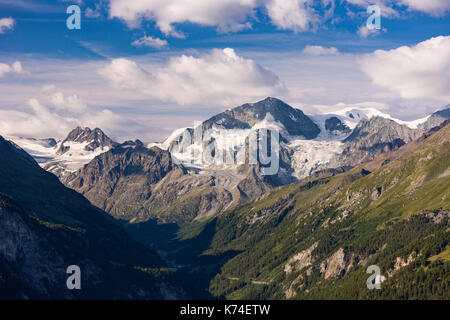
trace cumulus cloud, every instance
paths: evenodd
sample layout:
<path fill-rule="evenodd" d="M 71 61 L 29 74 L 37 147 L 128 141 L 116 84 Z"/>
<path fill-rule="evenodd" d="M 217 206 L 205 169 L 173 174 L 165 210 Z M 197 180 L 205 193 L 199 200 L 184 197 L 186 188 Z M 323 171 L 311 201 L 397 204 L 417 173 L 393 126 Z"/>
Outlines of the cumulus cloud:
<path fill-rule="evenodd" d="M 76 94 L 65 97 L 63 93 L 61 92 L 57 92 L 52 95 L 50 99 L 51 103 L 57 108 L 75 113 L 79 113 L 85 111 L 87 108 L 87 106 Z"/>
<path fill-rule="evenodd" d="M 0 79 L 8 73 L 12 73 L 19 74 L 25 73 L 24 72 L 22 65 L 20 61 L 17 61 L 10 65 L 4 63 L 0 63 Z"/>
<path fill-rule="evenodd" d="M 143 19 L 155 21 L 157 26 L 164 34 L 179 37 L 185 36 L 174 28 L 174 24 L 188 22 L 206 26 L 215 26 L 219 32 L 233 32 L 252 27 L 251 21 L 256 19 L 255 11 L 266 13 L 273 25 L 280 29 L 291 30 L 298 32 L 314 29 L 320 24 L 333 16 L 337 0 L 213 0 L 126 0 L 109 0 L 109 14 L 111 18 L 118 18 L 124 20 L 131 28 L 139 27 Z M 365 9 L 372 5 L 379 5 L 382 17 L 396 18 L 400 17 L 401 11 L 405 9 L 424 12 L 433 15 L 442 15 L 450 10 L 450 2 L 445 0 L 343 0 L 339 2 Z"/>
<path fill-rule="evenodd" d="M 400 3 L 406 5 L 411 10 L 421 11 L 428 13 L 432 15 L 442 15 L 450 11 L 450 1 L 446 0 L 401 0 Z"/>
<path fill-rule="evenodd" d="M 0 110 L 0 122 L 1 134 L 34 137 L 51 137 L 56 133 L 68 132 L 80 122 L 73 118 L 64 118 L 51 111 L 40 103 L 37 99 L 30 99 L 28 102 L 28 112 L 9 110 Z"/>
<path fill-rule="evenodd" d="M 74 114 L 65 110 L 64 114 L 60 113 L 60 109 L 53 109 L 43 104 L 36 97 L 28 100 L 25 110 L 0 110 L 0 134 L 4 135 L 41 138 L 53 137 L 58 139 L 66 136 L 71 130 L 77 126 L 89 127 L 93 128 L 98 127 L 111 134 L 111 137 L 123 136 L 128 137 L 137 131 L 144 132 L 145 129 L 143 125 L 132 120 L 124 118 L 107 109 L 99 110 L 89 110 L 82 114 Z"/>
<path fill-rule="evenodd" d="M 112 60 L 110 64 L 106 66 L 99 71 L 102 76 L 111 82 L 114 87 L 134 91 L 148 98 L 185 105 L 190 104 L 197 104 L 206 105 L 213 102 L 217 105 L 229 105 L 244 99 L 258 98 L 279 93 L 285 89 L 283 85 L 276 74 L 251 60 L 238 56 L 232 48 L 221 49 L 215 49 L 199 57 L 184 55 L 170 59 L 165 66 L 148 70 L 134 61 L 123 58 Z"/>
<path fill-rule="evenodd" d="M 309 30 L 320 22 L 321 19 L 313 7 L 321 5 L 324 9 L 324 18 L 329 17 L 334 10 L 334 0 L 323 0 L 319 2 L 312 0 L 198 0 L 130 0 L 126 1 L 120 0 L 110 0 L 110 9 L 109 13 L 111 18 L 120 18 L 133 28 L 140 26 L 143 19 L 155 21 L 157 26 L 164 34 L 183 38 L 183 34 L 175 29 L 174 24 L 188 22 L 206 26 L 216 26 L 218 32 L 234 32 L 253 27 L 250 21 L 256 16 L 256 9 L 263 9 L 267 14 L 274 25 L 281 29 L 289 29 L 297 32 Z"/>
<path fill-rule="evenodd" d="M 361 68 L 372 80 L 376 84 L 397 93 L 400 97 L 408 99 L 421 98 L 429 98 L 440 99 L 446 101 L 450 100 L 450 36 L 439 36 L 425 41 L 411 47 L 404 46 L 388 51 L 382 50 L 378 50 L 371 54 L 365 56 L 361 61 Z"/>
<path fill-rule="evenodd" d="M 142 47 L 151 47 L 157 49 L 161 49 L 167 46 L 168 42 L 164 39 L 154 38 L 150 36 L 144 36 L 138 39 L 137 39 L 131 43 L 133 46 Z"/>
<path fill-rule="evenodd" d="M 13 72 L 19 74 L 24 73 L 24 71 L 22 65 L 20 61 L 17 61 L 13 63 L 11 67 Z"/>
<path fill-rule="evenodd" d="M 398 9 L 406 7 L 409 10 L 414 11 L 418 11 L 426 13 L 432 15 L 442 15 L 449 11 L 450 11 L 450 2 L 447 0 L 401 0 L 397 1 L 391 0 L 346 0 L 346 2 L 355 5 L 366 8 L 370 5 L 377 5 L 380 7 L 382 16 L 389 17 L 397 17 L 400 15 Z"/>
<path fill-rule="evenodd" d="M 126 1 L 120 0 L 109 0 L 110 4 L 110 17 L 116 17 L 124 20 L 131 27 L 135 27 L 139 26 L 143 18 L 156 21 L 158 28 L 167 35 L 180 36 L 181 34 L 174 29 L 173 23 L 190 22 L 207 26 L 217 26 L 218 30 L 224 32 L 241 30 L 250 26 L 246 22 L 247 18 L 252 12 L 257 0 L 198 0 L 194 1 L 188 0 L 130 0 Z"/>
<path fill-rule="evenodd" d="M 0 34 L 4 33 L 9 30 L 12 30 L 14 26 L 15 22 L 16 21 L 12 18 L 10 17 L 8 18 L 1 18 L 0 21 Z"/>
<path fill-rule="evenodd" d="M 393 18 L 391 17 L 397 17 L 399 14 L 397 10 L 393 8 L 394 2 L 393 0 L 346 0 L 347 3 L 361 7 L 365 9 L 372 5 L 376 5 L 379 6 L 381 12 L 381 16 Z"/>
<path fill-rule="evenodd" d="M 47 92 L 55 90 L 56 86 L 53 84 L 45 84 L 47 85 L 43 85 L 41 88 L 42 93 L 43 92 Z"/>
<path fill-rule="evenodd" d="M 323 55 L 334 55 L 339 54 L 339 52 L 337 48 L 333 47 L 313 46 L 307 45 L 302 51 L 304 54 L 316 56 Z"/>
<path fill-rule="evenodd" d="M 310 29 L 311 25 L 317 24 L 320 20 L 312 7 L 312 1 L 308 0 L 269 0 L 266 5 L 267 10 L 273 24 L 282 29 L 287 29 L 295 31 L 305 31 Z"/>
<path fill-rule="evenodd" d="M 382 30 L 374 29 L 368 29 L 366 23 L 358 28 L 357 34 L 362 38 L 366 38 L 370 36 L 375 36 L 379 34 L 380 34 L 381 31 L 386 32 L 386 29 L 384 28 L 380 29 Z"/>

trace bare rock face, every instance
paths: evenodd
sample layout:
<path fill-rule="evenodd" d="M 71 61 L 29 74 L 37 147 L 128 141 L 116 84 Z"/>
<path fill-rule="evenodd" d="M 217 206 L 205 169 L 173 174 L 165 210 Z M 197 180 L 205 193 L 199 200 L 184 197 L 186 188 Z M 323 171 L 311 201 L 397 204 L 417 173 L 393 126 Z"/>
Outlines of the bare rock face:
<path fill-rule="evenodd" d="M 350 133 L 351 131 L 351 129 L 339 119 L 336 117 L 331 117 L 328 119 L 326 119 L 325 124 L 325 129 L 330 132 L 333 133 L 333 132 L 346 133 Z"/>
<path fill-rule="evenodd" d="M 314 258 L 312 256 L 312 251 L 317 247 L 318 243 L 319 242 L 315 242 L 312 246 L 305 250 L 295 255 L 290 259 L 289 260 L 285 266 L 284 270 L 286 274 L 290 274 L 292 271 L 296 270 L 300 270 L 309 266 L 314 262 Z"/>
<path fill-rule="evenodd" d="M 421 255 L 414 251 L 406 258 L 400 257 L 396 257 L 395 263 L 393 269 L 388 270 L 387 273 L 389 277 L 392 277 L 395 272 L 400 269 L 407 266 L 413 262 L 419 256 Z"/>
<path fill-rule="evenodd" d="M 24 290 L 20 294 L 26 299 L 28 292 L 25 288 L 25 283 L 35 291 L 37 296 L 50 298 L 53 294 L 65 299 L 74 299 L 75 297 L 71 291 L 65 289 L 66 275 L 66 269 L 71 263 L 58 251 L 53 242 L 57 237 L 61 241 L 66 241 L 69 239 L 62 239 L 63 232 L 53 232 L 42 226 L 28 217 L 20 208 L 9 205 L 0 209 L 0 235 L 2 242 L 0 245 L 0 261 L 2 261 L 8 270 L 8 276 L 11 278 L 16 278 L 23 282 Z M 85 280 L 94 283 L 101 283 L 102 272 L 100 268 L 96 267 L 92 262 L 83 259 L 83 267 Z M 84 245 L 85 241 L 74 233 L 71 240 Z M 21 285 L 16 285 L 16 289 L 20 291 Z M 91 273 L 86 271 L 91 269 Z"/>
<path fill-rule="evenodd" d="M 417 256 L 417 254 L 416 252 L 412 252 L 406 259 L 400 258 L 402 257 L 397 257 L 396 260 L 394 267 L 394 270 L 397 270 L 408 265 L 412 262 L 414 261 Z"/>
<path fill-rule="evenodd" d="M 86 196 L 93 204 L 107 211 L 120 210 L 127 211 L 127 207 L 140 202 L 150 199 L 152 192 L 152 187 L 159 182 L 170 173 L 183 173 L 183 169 L 173 163 L 169 153 L 158 148 L 147 149 L 138 141 L 132 144 L 128 142 L 108 152 L 102 154 L 98 156 L 84 167 L 67 185 Z"/>
<path fill-rule="evenodd" d="M 446 217 L 448 217 L 450 220 L 450 211 L 448 210 L 442 210 L 438 212 L 426 212 L 424 213 L 427 218 L 431 220 L 435 223 L 438 224 Z"/>
<path fill-rule="evenodd" d="M 450 118 L 450 105 L 447 105 L 444 109 L 436 112 L 431 115 L 424 123 L 419 125 L 419 128 L 423 129 L 424 131 L 428 131 L 435 127 L 439 126 L 445 121 Z"/>
<path fill-rule="evenodd" d="M 373 191 L 371 195 L 371 199 L 375 201 L 376 200 L 382 195 L 382 187 L 376 187 Z"/>
<path fill-rule="evenodd" d="M 353 255 L 351 256 L 346 255 L 343 248 L 341 248 L 327 259 L 321 263 L 320 267 L 320 271 L 323 275 L 325 279 L 333 278 L 344 274 L 350 270 L 353 266 Z"/>
<path fill-rule="evenodd" d="M 352 166 L 375 159 L 379 155 L 395 150 L 408 143 L 418 138 L 423 134 L 423 130 L 412 129 L 404 125 L 399 124 L 395 121 L 380 117 L 374 117 L 369 120 L 362 120 L 353 131 L 351 135 L 343 141 L 345 143 L 343 152 L 338 158 L 338 163 L 342 166 L 348 165 Z"/>

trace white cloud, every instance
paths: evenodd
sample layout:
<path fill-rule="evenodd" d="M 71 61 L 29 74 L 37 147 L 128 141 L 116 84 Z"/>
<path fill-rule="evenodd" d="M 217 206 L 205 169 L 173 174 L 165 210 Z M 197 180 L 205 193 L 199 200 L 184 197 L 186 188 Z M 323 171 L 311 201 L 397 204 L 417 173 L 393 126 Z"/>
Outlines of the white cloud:
<path fill-rule="evenodd" d="M 405 5 L 411 10 L 420 11 L 428 13 L 432 15 L 442 15 L 449 11 L 450 11 L 450 1 L 446 0 L 401 0 L 400 2 Z"/>
<path fill-rule="evenodd" d="M 0 135 L 20 136 L 24 137 L 43 138 L 51 137 L 60 139 L 66 136 L 71 130 L 77 126 L 90 127 L 92 128 L 99 127 L 106 132 L 113 138 L 122 136 L 128 138 L 132 135 L 135 135 L 136 131 L 145 132 L 144 126 L 132 120 L 124 118 L 107 109 L 96 111 L 92 110 L 75 116 L 68 114 L 62 115 L 57 112 L 60 110 L 54 110 L 44 105 L 36 98 L 30 98 L 27 103 L 27 109 L 22 111 L 12 110 L 0 110 Z"/>
<path fill-rule="evenodd" d="M 446 0 L 400 0 L 396 1 L 392 0 L 346 0 L 346 2 L 365 8 L 366 8 L 370 5 L 377 5 L 380 7 L 382 16 L 389 17 L 397 17 L 400 15 L 399 11 L 394 8 L 394 6 L 401 7 L 406 7 L 408 10 L 419 11 L 432 15 L 442 15 L 449 11 L 450 11 L 450 1 Z"/>
<path fill-rule="evenodd" d="M 334 55 L 339 54 L 339 52 L 337 48 L 333 47 L 313 46 L 307 45 L 302 51 L 304 54 L 316 56 L 323 55 Z"/>
<path fill-rule="evenodd" d="M 366 24 L 363 25 L 358 28 L 357 34 L 361 37 L 364 38 L 366 38 L 372 35 L 378 35 L 380 32 L 380 30 L 376 29 L 369 29 Z"/>
<path fill-rule="evenodd" d="M 9 73 L 13 73 L 20 74 L 24 73 L 24 71 L 20 61 L 16 61 L 11 65 L 0 63 L 0 78 L 2 78 L 5 74 Z"/>
<path fill-rule="evenodd" d="M 181 105 L 192 104 L 208 105 L 212 103 L 216 105 L 233 105 L 233 102 L 245 99 L 259 98 L 280 93 L 285 87 L 274 73 L 251 60 L 238 56 L 232 48 L 221 49 L 215 49 L 199 57 L 183 55 L 179 57 L 172 58 L 164 67 L 148 70 L 140 66 L 134 61 L 127 59 L 115 59 L 108 65 L 100 70 L 100 74 L 111 82 L 114 87 L 133 91 L 151 99 L 169 102 L 174 102 Z"/>
<path fill-rule="evenodd" d="M 0 63 L 0 78 L 2 77 L 7 73 L 11 72 L 11 67 L 9 65 L 2 63 Z"/>
<path fill-rule="evenodd" d="M 224 32 L 241 30 L 250 26 L 246 22 L 248 16 L 250 15 L 258 0 L 198 0 L 194 1 L 190 0 L 130 0 L 126 1 L 120 0 L 109 0 L 110 4 L 110 17 L 116 17 L 124 20 L 131 27 L 135 27 L 139 26 L 143 18 L 156 21 L 158 28 L 167 35 L 180 36 L 180 33 L 175 30 L 173 24 L 175 23 L 190 22 L 207 26 L 217 26 L 218 30 Z"/>
<path fill-rule="evenodd" d="M 49 137 L 62 138 L 75 126 L 99 127 L 114 138 L 123 140 L 138 138 L 146 142 L 161 141 L 174 129 L 193 125 L 195 120 L 203 120 L 227 108 L 231 108 L 247 102 L 254 102 L 269 95 L 278 97 L 290 104 L 309 113 L 308 105 L 334 105 L 339 101 L 349 104 L 365 101 L 376 101 L 390 107 L 384 112 L 403 120 L 411 120 L 423 117 L 448 101 L 443 101 L 442 94 L 421 99 L 406 99 L 401 97 L 397 91 L 389 91 L 389 84 L 382 87 L 373 84 L 370 77 L 361 71 L 357 53 L 322 55 L 301 54 L 294 50 L 245 51 L 241 49 L 238 56 L 233 50 L 216 50 L 215 55 L 208 51 L 194 53 L 156 52 L 106 62 L 102 60 L 74 60 L 54 59 L 31 56 L 16 57 L 24 66 L 28 77 L 8 75 L 0 80 L 0 134 L 20 135 L 41 138 Z M 51 101 L 52 94 L 62 92 L 65 100 L 74 94 L 89 106 L 81 113 L 54 106 Z M 51 114 L 44 118 L 34 112 L 26 102 L 31 98 L 36 98 Z M 423 73 L 436 73 L 428 60 L 436 58 L 431 56 L 419 60 L 418 66 L 423 65 Z M 432 84 L 448 83 L 448 69 L 442 68 L 440 80 L 438 76 L 427 82 Z M 380 63 L 378 69 L 404 69 L 402 58 L 399 63 L 389 64 Z M 97 73 L 98 69 L 106 69 L 107 73 L 101 76 Z M 276 76 L 271 72 L 261 66 L 276 71 Z M 111 89 L 111 83 L 121 90 Z M 409 79 L 395 82 L 407 83 Z M 186 108 L 178 104 L 190 104 Z M 11 62 L 8 69 L 12 69 Z"/>
<path fill-rule="evenodd" d="M 144 36 L 136 40 L 131 43 L 133 46 L 142 47 L 151 47 L 156 49 L 160 49 L 163 48 L 168 45 L 168 43 L 165 39 L 154 38 L 150 36 Z"/>
<path fill-rule="evenodd" d="M 394 2 L 393 0 L 347 0 L 345 1 L 351 4 L 356 5 L 365 9 L 372 5 L 376 5 L 379 6 L 381 13 L 382 16 L 391 18 L 394 17 L 398 17 L 399 14 L 398 11 L 393 8 Z"/>
<path fill-rule="evenodd" d="M 113 84 L 114 87 L 122 89 L 135 89 L 139 91 L 144 91 L 147 89 L 147 85 L 152 76 L 152 75 L 137 65 L 135 61 L 123 58 L 121 58 L 112 60 L 110 64 L 103 68 L 99 70 L 99 73 Z"/>
<path fill-rule="evenodd" d="M 310 0 L 199 0 L 194 1 L 190 0 L 109 0 L 110 4 L 109 14 L 111 18 L 119 18 L 125 21 L 129 27 L 135 28 L 140 26 L 143 19 L 155 21 L 157 26 L 164 34 L 179 37 L 185 36 L 174 28 L 174 24 L 188 22 L 206 26 L 216 26 L 218 32 L 234 32 L 253 27 L 250 21 L 255 18 L 257 9 L 264 9 L 273 24 L 281 29 L 288 29 L 297 32 L 309 30 L 317 25 L 321 19 L 313 7 L 319 5 L 318 1 Z M 324 18 L 328 18 L 334 10 L 334 0 L 323 0 L 319 3 L 324 8 Z"/>
<path fill-rule="evenodd" d="M 13 72 L 19 74 L 24 73 L 24 71 L 20 61 L 17 61 L 13 63 L 11 67 Z"/>
<path fill-rule="evenodd" d="M 273 24 L 282 29 L 287 29 L 295 31 L 305 31 L 311 29 L 311 24 L 315 24 L 319 22 L 319 19 L 311 5 L 312 5 L 312 1 L 308 0 L 269 0 L 266 5 L 267 10 Z"/>
<path fill-rule="evenodd" d="M 43 85 L 41 88 L 41 91 L 44 92 L 54 91 L 56 87 L 54 84 L 45 84 L 47 85 Z"/>
<path fill-rule="evenodd" d="M 12 110 L 0 110 L 0 122 L 1 134 L 13 135 L 29 137 L 52 137 L 55 133 L 68 132 L 80 122 L 73 118 L 64 118 L 52 112 L 35 99 L 30 99 L 28 102 L 29 111 L 25 112 Z"/>
<path fill-rule="evenodd" d="M 16 21 L 12 18 L 10 17 L 8 18 L 1 18 L 0 21 L 0 34 L 2 34 L 9 30 L 12 30 L 14 26 L 15 22 Z"/>
<path fill-rule="evenodd" d="M 61 92 L 57 92 L 52 95 L 50 99 L 51 103 L 56 107 L 60 109 L 69 111 L 75 113 L 79 113 L 85 111 L 87 108 L 87 106 L 76 94 L 65 97 L 63 93 Z"/>
<path fill-rule="evenodd" d="M 371 54 L 365 56 L 361 61 L 362 70 L 372 79 L 373 83 L 386 88 L 406 99 L 423 98 L 429 98 L 440 99 L 446 101 L 450 100 L 450 36 L 439 36 L 420 43 L 412 47 L 405 46 L 395 49 L 387 51 L 383 50 L 378 50 Z"/>

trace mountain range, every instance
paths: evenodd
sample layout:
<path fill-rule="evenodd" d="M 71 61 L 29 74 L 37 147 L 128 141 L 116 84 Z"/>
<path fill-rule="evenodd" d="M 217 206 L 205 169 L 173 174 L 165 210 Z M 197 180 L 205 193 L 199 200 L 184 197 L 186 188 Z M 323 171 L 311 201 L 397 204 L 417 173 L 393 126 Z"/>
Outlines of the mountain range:
<path fill-rule="evenodd" d="M 117 218 L 133 222 L 140 222 L 155 218 L 163 222 L 187 223 L 212 217 L 227 209 L 257 198 L 277 187 L 297 181 L 320 171 L 331 169 L 347 170 L 363 162 L 369 161 L 386 152 L 394 150 L 416 139 L 425 132 L 425 128 L 441 123 L 448 118 L 450 108 L 445 109 L 419 121 L 402 122 L 371 108 L 348 108 L 334 114 L 325 114 L 308 116 L 278 99 L 269 97 L 259 102 L 240 106 L 212 117 L 194 127 L 178 129 L 161 143 L 153 143 L 146 146 L 140 141 L 130 141 L 120 144 L 111 140 L 99 129 L 75 128 L 63 141 L 19 139 L 10 138 L 35 157 L 44 169 L 57 175 L 64 184 L 86 196 L 93 204 Z M 250 163 L 248 157 L 249 136 L 264 128 L 275 129 L 280 132 L 280 152 L 278 174 L 268 176 L 261 173 L 262 163 Z M 247 148 L 245 161 L 241 163 L 205 163 L 200 160 L 205 157 L 205 145 L 212 144 L 216 153 L 227 154 L 230 140 L 237 153 Z M 195 129 L 204 135 L 201 142 L 195 141 Z M 197 155 L 191 156 L 198 150 Z"/>
<path fill-rule="evenodd" d="M 161 143 L 144 144 L 140 140 L 116 143 L 99 129 L 76 128 L 63 140 L 22 138 L 6 136 L 0 140 L 0 196 L 1 211 L 0 230 L 8 240 L 0 252 L 0 285 L 13 288 L 17 297 L 44 297 L 81 298 L 57 287 L 65 275 L 61 270 L 75 254 L 83 258 L 83 268 L 93 271 L 89 283 L 94 284 L 87 298 L 99 296 L 137 298 L 242 298 L 246 299 L 335 298 L 365 299 L 372 298 L 442 298 L 448 295 L 448 231 L 450 181 L 448 177 L 450 144 L 449 106 L 422 119 L 409 122 L 401 121 L 372 108 L 345 108 L 336 113 L 308 115 L 276 98 L 267 98 L 256 103 L 247 104 L 223 112 L 191 127 L 178 129 Z M 266 164 L 259 155 L 256 162 L 250 162 L 251 136 L 260 137 L 264 129 L 276 130 L 279 134 L 279 151 L 274 159 L 279 159 L 279 169 L 275 174 L 264 175 Z M 365 286 L 365 267 L 376 263 L 384 272 L 383 285 L 390 288 L 389 292 L 369 292 Z M 214 159 L 225 160 L 227 154 L 243 154 L 242 162 L 203 162 L 212 144 Z M 121 283 L 109 284 L 109 280 L 122 267 L 126 275 Z M 56 251 L 54 265 L 38 272 L 32 266 L 41 266 Z M 22 283 L 21 273 L 30 278 L 31 288 Z M 432 281 L 436 276 L 447 282 L 444 286 Z M 423 283 L 422 292 L 413 286 L 414 281 Z M 16 237 L 14 231 L 21 229 L 24 238 Z M 47 278 L 45 290 L 37 290 Z M 22 269 L 17 268 L 23 259 L 27 262 Z M 400 280 L 408 281 L 407 285 L 397 285 Z M 38 244 L 46 244 L 44 251 Z"/>

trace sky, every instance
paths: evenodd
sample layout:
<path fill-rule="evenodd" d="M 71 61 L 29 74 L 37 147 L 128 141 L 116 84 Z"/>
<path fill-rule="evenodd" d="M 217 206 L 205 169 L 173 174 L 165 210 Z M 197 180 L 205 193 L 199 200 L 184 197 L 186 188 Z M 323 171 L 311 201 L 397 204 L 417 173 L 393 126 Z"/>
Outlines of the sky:
<path fill-rule="evenodd" d="M 374 107 L 396 118 L 407 120 L 422 118 L 450 103 L 450 0 L 201 0 L 0 0 L 0 134 L 40 138 L 52 137 L 60 139 L 76 126 L 98 127 L 118 141 L 138 138 L 145 142 L 161 141 L 177 128 L 190 126 L 215 114 L 242 104 L 261 100 L 268 96 L 277 97 L 308 114 L 334 111 L 347 106 Z M 80 7 L 80 29 L 69 29 L 67 8 L 74 4 Z M 367 9 L 376 4 L 380 10 L 380 29 L 368 30 L 367 22 L 373 12 Z"/>

